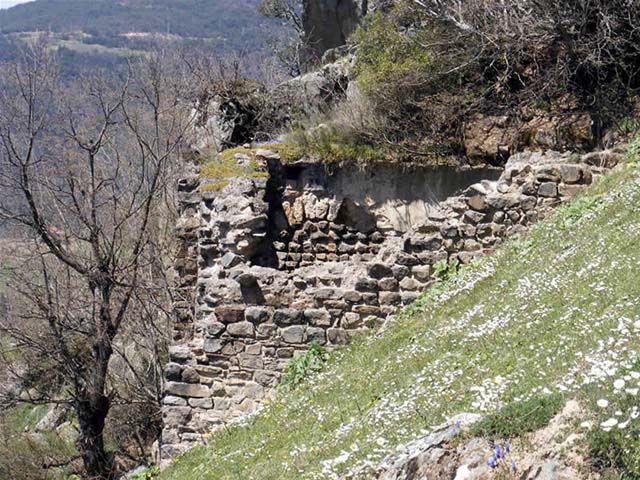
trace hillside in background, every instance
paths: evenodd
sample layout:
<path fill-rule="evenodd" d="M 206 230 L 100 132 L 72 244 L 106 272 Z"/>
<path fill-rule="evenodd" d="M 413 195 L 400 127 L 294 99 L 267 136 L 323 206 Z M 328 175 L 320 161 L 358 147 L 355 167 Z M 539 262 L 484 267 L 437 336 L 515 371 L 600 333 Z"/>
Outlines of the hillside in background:
<path fill-rule="evenodd" d="M 279 24 L 260 15 L 256 9 L 259 2 L 255 0 L 234 1 L 230 0 L 131 0 L 120 2 L 109 0 L 38 0 L 0 11 L 0 60 L 12 59 L 20 41 L 33 36 L 35 32 L 49 32 L 53 42 L 61 52 L 66 64 L 76 68 L 84 63 L 109 66 L 118 59 L 137 52 L 146 51 L 158 44 L 170 44 L 202 49 L 220 56 L 235 54 L 244 56 L 249 68 L 271 54 L 267 44 L 269 39 L 277 35 L 280 28 Z"/>
<path fill-rule="evenodd" d="M 0 12 L 0 28 L 4 34 L 29 31 L 51 31 L 57 33 L 64 33 L 80 31 L 99 37 L 110 37 L 132 32 L 173 34 L 186 38 L 208 38 L 226 41 L 232 45 L 241 46 L 250 40 L 253 45 L 259 45 L 260 37 L 251 38 L 263 27 L 267 27 L 267 23 L 255 9 L 258 3 L 256 0 L 231 1 L 227 0 L 183 0 L 178 2 L 170 0 L 132 0 L 121 2 L 110 0 L 38 0 Z"/>

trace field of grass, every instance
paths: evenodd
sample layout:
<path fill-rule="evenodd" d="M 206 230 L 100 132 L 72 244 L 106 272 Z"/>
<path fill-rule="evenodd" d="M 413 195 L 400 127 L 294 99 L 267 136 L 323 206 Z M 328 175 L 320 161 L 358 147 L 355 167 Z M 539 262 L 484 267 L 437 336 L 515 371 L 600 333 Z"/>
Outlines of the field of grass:
<path fill-rule="evenodd" d="M 512 240 L 494 256 L 463 270 L 453 279 L 430 290 L 383 330 L 332 355 L 325 369 L 294 390 L 280 393 L 279 399 L 243 424 L 213 434 L 209 445 L 184 454 L 159 477 L 164 480 L 239 479 L 326 479 L 375 463 L 397 445 L 405 443 L 458 412 L 475 412 L 484 414 L 547 395 L 578 396 L 587 384 L 611 390 L 610 377 L 631 368 L 638 354 L 640 321 L 640 170 L 631 164 L 597 182 L 574 205 L 562 208 L 524 238 Z"/>

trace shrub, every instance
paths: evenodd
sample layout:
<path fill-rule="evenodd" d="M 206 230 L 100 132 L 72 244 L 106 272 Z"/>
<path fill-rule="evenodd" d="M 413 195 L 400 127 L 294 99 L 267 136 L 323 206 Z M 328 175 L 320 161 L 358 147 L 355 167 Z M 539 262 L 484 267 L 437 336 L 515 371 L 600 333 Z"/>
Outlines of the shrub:
<path fill-rule="evenodd" d="M 311 375 L 321 370 L 328 357 L 326 349 L 319 345 L 313 344 L 307 352 L 292 359 L 287 365 L 284 376 L 281 383 L 281 387 L 287 389 L 294 389 L 307 378 Z"/>
<path fill-rule="evenodd" d="M 440 25 L 432 23 L 426 26 L 427 17 L 418 9 L 402 1 L 389 12 L 378 12 L 370 17 L 356 33 L 355 41 L 360 45 L 354 71 L 360 89 L 364 95 L 373 101 L 377 114 L 384 118 L 385 131 L 381 132 L 388 141 L 399 142 L 417 137 L 437 140 L 442 152 L 456 151 L 460 147 L 455 143 L 447 144 L 458 126 L 455 121 L 458 111 L 464 110 L 476 96 L 467 87 L 472 83 L 463 81 L 466 69 L 455 69 L 454 64 L 468 62 L 467 54 L 460 43 L 462 37 Z"/>
<path fill-rule="evenodd" d="M 521 402 L 514 402 L 507 405 L 495 413 L 487 416 L 471 428 L 471 435 L 498 438 L 513 438 L 546 426 L 553 417 L 561 410 L 565 403 L 564 396 L 558 393 L 545 396 L 537 397 Z"/>
<path fill-rule="evenodd" d="M 356 38 L 360 45 L 360 49 L 357 57 L 356 69 L 359 85 L 365 94 L 380 94 L 380 89 L 386 87 L 402 87 L 417 80 L 423 81 L 422 75 L 435 61 L 432 52 L 422 46 L 422 41 L 427 39 L 425 30 L 418 30 L 414 35 L 410 35 L 400 29 L 400 24 L 403 18 L 404 10 L 393 15 L 389 15 L 379 12 L 368 19 L 367 27 L 358 30 Z"/>
<path fill-rule="evenodd" d="M 594 138 L 599 142 L 604 132 L 632 114 L 634 99 L 640 89 L 638 73 L 640 61 L 640 5 L 622 0 L 597 0 L 590 2 L 567 2 L 522 0 L 490 1 L 425 0 L 420 2 L 399 2 L 389 10 L 371 15 L 353 38 L 360 46 L 354 72 L 360 88 L 376 105 L 378 114 L 387 119 L 387 137 L 393 141 L 427 137 L 443 151 L 460 151 L 464 138 L 464 122 L 472 114 L 507 117 L 509 127 L 516 128 L 537 116 L 564 117 L 572 113 L 588 113 L 593 121 Z"/>

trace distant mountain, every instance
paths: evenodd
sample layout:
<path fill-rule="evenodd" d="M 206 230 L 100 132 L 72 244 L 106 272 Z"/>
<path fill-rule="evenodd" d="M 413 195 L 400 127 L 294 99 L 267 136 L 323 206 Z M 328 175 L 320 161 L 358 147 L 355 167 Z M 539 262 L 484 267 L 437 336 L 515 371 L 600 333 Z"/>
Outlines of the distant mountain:
<path fill-rule="evenodd" d="M 0 11 L 0 59 L 10 56 L 12 52 L 9 44 L 18 42 L 34 32 L 51 32 L 52 37 L 63 52 L 75 56 L 120 56 L 138 50 L 147 50 L 149 46 L 159 41 L 182 42 L 189 45 L 196 45 L 221 54 L 235 52 L 248 55 L 253 58 L 269 55 L 267 39 L 281 29 L 280 24 L 264 17 L 257 12 L 256 8 L 260 0 L 37 0 Z"/>
<path fill-rule="evenodd" d="M 175 34 L 182 37 L 215 38 L 226 37 L 236 43 L 239 34 L 241 38 L 249 39 L 247 32 L 255 32 L 263 27 L 267 27 L 269 22 L 255 10 L 259 0 L 124 0 L 120 1 L 108 0 L 37 0 L 0 11 L 0 32 L 9 33 L 42 30 L 48 30 L 58 33 L 80 31 L 99 36 L 111 36 L 130 32 L 163 33 Z"/>

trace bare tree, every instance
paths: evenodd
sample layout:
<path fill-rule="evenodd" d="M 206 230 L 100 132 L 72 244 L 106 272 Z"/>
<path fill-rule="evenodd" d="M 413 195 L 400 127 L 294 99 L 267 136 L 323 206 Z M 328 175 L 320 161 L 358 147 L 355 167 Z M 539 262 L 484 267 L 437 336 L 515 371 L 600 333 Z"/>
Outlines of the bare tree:
<path fill-rule="evenodd" d="M 303 2 L 299 0 L 263 0 L 258 7 L 258 11 L 266 17 L 282 19 L 285 25 L 289 28 L 289 32 L 280 32 L 278 36 L 274 37 L 269 40 L 271 50 L 272 50 L 291 76 L 299 76 L 306 68 L 304 55 L 305 47 L 308 41 L 308 34 L 305 30 L 302 17 L 303 6 Z"/>
<path fill-rule="evenodd" d="M 122 374 L 136 353 L 126 338 L 143 325 L 151 335 L 168 302 L 162 244 L 157 241 L 170 222 L 165 222 L 168 186 L 178 162 L 190 120 L 188 102 L 180 100 L 188 94 L 181 71 L 169 68 L 159 54 L 132 64 L 125 79 L 103 73 L 66 86 L 58 77 L 56 60 L 44 45 L 32 45 L 20 60 L 2 69 L 0 92 L 0 185 L 7 194 L 0 201 L 0 218 L 21 225 L 33 256 L 29 275 L 17 270 L 13 286 L 20 300 L 17 316 L 21 321 L 4 322 L 1 328 L 13 338 L 17 347 L 34 352 L 49 360 L 64 386 L 55 396 L 43 391 L 32 401 L 65 402 L 73 407 L 79 426 L 78 446 L 88 477 L 108 480 L 116 475 L 113 457 L 104 446 L 104 429 L 109 412 L 123 397 L 114 386 L 114 373 Z M 130 381 L 145 383 L 132 367 Z M 149 373 L 159 386 L 161 376 L 155 371 Z M 150 394 L 159 395 L 159 387 Z"/>

